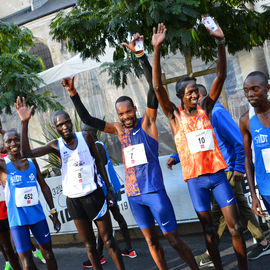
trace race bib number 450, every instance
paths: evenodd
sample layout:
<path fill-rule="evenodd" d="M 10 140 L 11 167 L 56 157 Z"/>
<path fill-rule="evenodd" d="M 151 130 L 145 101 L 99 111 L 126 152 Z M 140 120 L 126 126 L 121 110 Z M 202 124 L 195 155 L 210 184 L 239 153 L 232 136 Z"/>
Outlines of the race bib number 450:
<path fill-rule="evenodd" d="M 124 154 L 126 167 L 128 168 L 144 164 L 148 163 L 145 151 L 144 145 L 142 142 L 141 144 L 133 145 L 124 148 Z"/>
<path fill-rule="evenodd" d="M 15 196 L 16 206 L 19 207 L 23 207 L 32 206 L 38 204 L 39 200 L 38 192 L 36 186 L 31 186 L 33 187 L 16 188 L 15 192 Z"/>
<path fill-rule="evenodd" d="M 189 148 L 191 153 L 194 154 L 198 152 L 206 151 L 210 150 L 214 150 L 215 148 L 212 132 L 212 129 L 207 129 L 203 130 L 199 130 L 187 133 L 186 136 Z"/>

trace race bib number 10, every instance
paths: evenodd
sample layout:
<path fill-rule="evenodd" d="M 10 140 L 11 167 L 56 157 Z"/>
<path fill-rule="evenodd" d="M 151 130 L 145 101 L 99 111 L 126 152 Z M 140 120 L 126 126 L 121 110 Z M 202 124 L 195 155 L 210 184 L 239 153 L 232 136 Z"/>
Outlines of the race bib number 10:
<path fill-rule="evenodd" d="M 128 168 L 144 164 L 148 163 L 145 151 L 144 145 L 142 142 L 141 144 L 133 145 L 124 148 L 124 154 L 126 167 Z"/>
<path fill-rule="evenodd" d="M 19 207 L 23 207 L 32 206 L 38 204 L 39 200 L 38 192 L 36 186 L 31 186 L 33 187 L 16 188 L 15 193 L 16 206 Z"/>
<path fill-rule="evenodd" d="M 188 133 L 186 135 L 187 140 L 189 149 L 192 154 L 194 154 L 198 152 L 206 151 L 210 150 L 214 150 L 215 148 L 212 132 L 212 129 L 206 129 L 204 130 L 199 130 Z"/>

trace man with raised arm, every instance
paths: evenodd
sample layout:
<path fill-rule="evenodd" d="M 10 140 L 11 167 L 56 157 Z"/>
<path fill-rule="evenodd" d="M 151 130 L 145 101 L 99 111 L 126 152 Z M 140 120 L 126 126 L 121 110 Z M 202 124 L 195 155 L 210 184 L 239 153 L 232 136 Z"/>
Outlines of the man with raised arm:
<path fill-rule="evenodd" d="M 92 222 L 94 219 L 104 243 L 118 270 L 125 270 L 120 251 L 112 234 L 112 226 L 110 216 L 107 210 L 107 201 L 113 200 L 114 201 L 106 171 L 96 149 L 94 140 L 90 134 L 82 132 L 74 133 L 72 123 L 69 115 L 64 111 L 56 111 L 53 118 L 53 126 L 61 137 L 55 140 L 50 141 L 45 145 L 34 149 L 30 149 L 28 134 L 28 123 L 31 117 L 33 106 L 28 110 L 23 97 L 23 104 L 18 96 L 15 108 L 22 122 L 22 149 L 24 156 L 31 157 L 39 157 L 51 153 L 53 153 L 61 159 L 61 166 L 63 194 L 67 196 L 67 207 L 70 215 L 73 220 L 82 240 L 85 245 L 88 257 L 91 262 L 94 269 L 99 270 L 103 269 L 100 263 L 96 248 L 96 244 L 95 237 L 92 226 Z M 107 200 L 106 199 L 97 177 L 98 172 L 106 184 L 108 191 Z"/>
<path fill-rule="evenodd" d="M 249 184 L 252 201 L 252 209 L 258 216 L 263 217 L 263 214 L 261 206 L 255 190 L 255 179 L 254 175 L 255 173 L 258 189 L 267 210 L 270 216 L 270 139 L 268 138 L 270 134 L 270 102 L 267 96 L 270 88 L 267 76 L 263 73 L 259 71 L 249 73 L 244 82 L 244 93 L 249 102 L 252 107 L 244 114 L 240 117 L 240 128 L 243 138 L 245 154 L 245 166 L 248 183 Z M 251 144 L 253 141 L 255 162 L 253 164 L 252 155 L 252 151 Z"/>
<path fill-rule="evenodd" d="M 130 97 L 122 96 L 117 99 L 115 103 L 115 108 L 120 122 L 109 123 L 91 116 L 82 103 L 78 94 L 74 86 L 74 78 L 67 78 L 62 81 L 62 84 L 70 94 L 71 98 L 82 121 L 87 124 L 105 132 L 117 135 L 121 143 L 123 160 L 125 169 L 126 191 L 132 213 L 145 238 L 152 256 L 159 270 L 167 270 L 168 267 L 164 257 L 164 253 L 158 239 L 158 235 L 155 226 L 155 220 L 157 221 L 164 235 L 168 240 L 171 245 L 178 253 L 181 258 L 188 264 L 191 269 L 198 269 L 193 254 L 189 248 L 180 238 L 177 231 L 177 225 L 175 216 L 171 202 L 166 193 L 163 181 L 162 173 L 158 158 L 158 131 L 156 125 L 156 120 L 158 104 L 152 85 L 151 71 L 151 67 L 146 56 L 143 51 L 136 52 L 142 65 L 149 85 L 149 89 L 147 97 L 147 107 L 144 116 L 138 119 L 136 115 L 136 107 Z M 135 42 L 141 38 L 139 35 L 135 35 L 131 44 L 123 44 L 135 53 Z"/>
<path fill-rule="evenodd" d="M 46 201 L 51 209 L 51 216 L 56 232 L 60 230 L 61 225 L 57 217 L 57 213 L 55 209 L 50 189 L 42 176 L 36 161 L 33 159 L 22 158 L 20 150 L 20 135 L 14 130 L 5 131 L 4 140 L 4 146 L 8 155 L 0 160 L 0 166 L 1 180 L 2 184 L 5 189 L 5 197 L 7 208 L 8 220 L 14 244 L 23 266 L 23 270 L 28 270 L 37 269 L 34 263 L 32 253 L 32 246 L 30 238 L 30 230 L 35 238 L 46 261 L 47 270 L 54 270 L 58 269 L 54 254 L 52 250 L 50 233 L 46 219 L 39 198 L 39 185 Z M 14 270 L 20 269 L 20 267 L 15 266 Z"/>
<path fill-rule="evenodd" d="M 226 57 L 223 31 L 219 28 L 214 32 L 210 30 L 210 34 L 217 39 L 218 49 L 217 75 L 212 85 L 208 96 L 204 98 L 199 107 L 198 103 L 199 95 L 198 87 L 194 78 L 187 77 L 177 82 L 176 87 L 176 94 L 182 104 L 177 108 L 175 104 L 171 102 L 161 80 L 160 53 L 161 47 L 166 35 L 166 26 L 162 23 L 158 25 L 158 31 L 154 27 L 152 41 L 154 49 L 153 76 L 153 82 L 156 95 L 164 113 L 169 119 L 182 167 L 183 178 L 187 182 L 190 195 L 196 212 L 202 225 L 205 237 L 206 245 L 216 269 L 223 269 L 218 248 L 216 235 L 213 226 L 210 213 L 211 205 L 211 198 L 210 193 L 213 192 L 214 196 L 220 207 L 224 216 L 233 240 L 233 246 L 237 256 L 239 269 L 247 269 L 247 262 L 245 242 L 242 235 L 242 231 L 235 200 L 231 187 L 225 175 L 224 170 L 227 166 L 219 149 L 215 135 L 209 117 L 215 103 L 219 96 L 226 77 Z"/>

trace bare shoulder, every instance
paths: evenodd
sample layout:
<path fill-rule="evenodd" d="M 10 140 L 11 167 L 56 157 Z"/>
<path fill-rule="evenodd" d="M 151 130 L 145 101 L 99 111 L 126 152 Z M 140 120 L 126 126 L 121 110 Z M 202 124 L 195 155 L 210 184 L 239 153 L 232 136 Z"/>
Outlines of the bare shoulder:
<path fill-rule="evenodd" d="M 239 125 L 243 127 L 247 126 L 249 122 L 249 111 L 245 112 L 240 118 L 239 121 Z"/>
<path fill-rule="evenodd" d="M 2 157 L 0 160 L 0 170 L 1 172 L 6 170 L 6 166 L 5 161 Z"/>

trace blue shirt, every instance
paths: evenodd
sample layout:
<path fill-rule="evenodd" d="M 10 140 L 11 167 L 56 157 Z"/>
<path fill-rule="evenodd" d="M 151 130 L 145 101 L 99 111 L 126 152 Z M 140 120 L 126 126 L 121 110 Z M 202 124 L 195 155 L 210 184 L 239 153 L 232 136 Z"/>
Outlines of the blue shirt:
<path fill-rule="evenodd" d="M 250 124 L 250 130 L 254 147 L 255 159 L 254 165 L 255 169 L 256 180 L 259 191 L 261 195 L 266 196 L 270 196 L 270 170 L 265 166 L 265 162 L 269 164 L 268 161 L 263 155 L 270 156 L 270 127 L 263 126 L 257 117 L 254 111 L 254 108 L 250 108 L 249 112 Z"/>
<path fill-rule="evenodd" d="M 245 155 L 244 152 L 242 136 L 239 128 L 233 119 L 228 111 L 219 103 L 217 101 L 212 111 L 212 124 L 216 137 L 220 150 L 225 160 L 228 167 L 225 171 L 237 171 L 245 173 L 244 162 Z M 176 153 L 170 157 L 174 158 L 176 163 L 180 162 L 179 158 L 178 153 Z"/>

